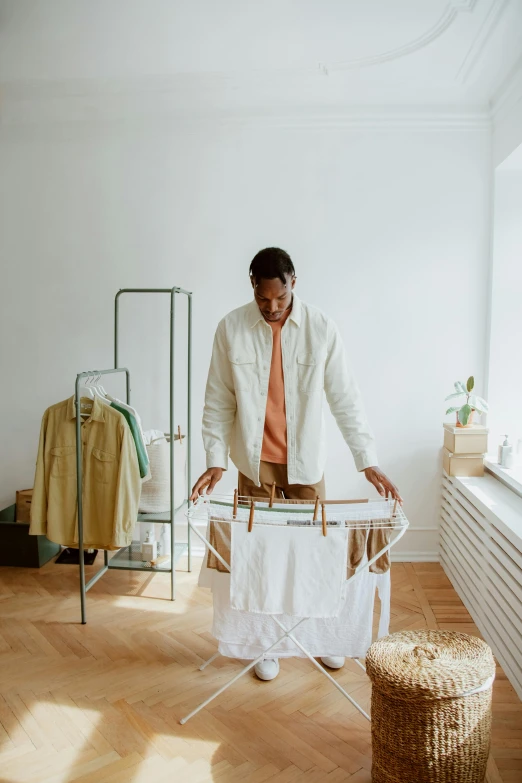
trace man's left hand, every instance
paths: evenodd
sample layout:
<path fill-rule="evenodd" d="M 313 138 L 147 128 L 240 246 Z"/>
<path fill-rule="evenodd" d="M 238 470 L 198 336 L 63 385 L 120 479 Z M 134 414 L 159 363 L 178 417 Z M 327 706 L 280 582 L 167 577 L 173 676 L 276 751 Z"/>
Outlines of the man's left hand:
<path fill-rule="evenodd" d="M 402 506 L 403 500 L 398 489 L 384 473 L 376 465 L 365 469 L 364 471 L 366 478 L 377 490 L 380 495 L 387 498 L 390 497 L 399 501 Z"/>

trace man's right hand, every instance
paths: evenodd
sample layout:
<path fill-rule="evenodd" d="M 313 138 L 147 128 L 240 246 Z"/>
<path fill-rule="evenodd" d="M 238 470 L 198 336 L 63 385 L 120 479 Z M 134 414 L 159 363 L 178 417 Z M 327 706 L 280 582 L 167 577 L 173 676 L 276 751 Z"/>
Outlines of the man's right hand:
<path fill-rule="evenodd" d="M 206 491 L 207 494 L 211 494 L 215 486 L 221 479 L 224 471 L 223 468 L 213 467 L 206 470 L 194 485 L 190 499 L 193 502 Z"/>

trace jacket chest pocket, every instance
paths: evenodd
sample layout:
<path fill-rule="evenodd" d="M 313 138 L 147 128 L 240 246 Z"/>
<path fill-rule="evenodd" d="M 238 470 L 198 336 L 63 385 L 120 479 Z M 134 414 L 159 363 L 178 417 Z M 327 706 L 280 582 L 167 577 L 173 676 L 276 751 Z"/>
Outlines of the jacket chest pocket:
<path fill-rule="evenodd" d="M 110 482 L 114 474 L 116 467 L 116 459 L 114 454 L 95 448 L 92 450 L 94 474 L 94 480 L 99 483 L 106 484 Z"/>
<path fill-rule="evenodd" d="M 52 462 L 50 474 L 52 478 L 63 478 L 74 477 L 76 474 L 76 455 L 74 446 L 64 446 L 62 447 L 53 447 L 51 450 Z"/>
<path fill-rule="evenodd" d="M 256 359 L 255 354 L 251 353 L 229 351 L 229 358 L 231 365 L 235 390 L 249 391 L 252 389 L 256 376 L 255 367 L 256 369 Z"/>
<path fill-rule="evenodd" d="M 305 393 L 310 393 L 322 390 L 324 383 L 324 372 L 325 358 L 319 354 L 309 353 L 303 353 L 298 355 L 297 360 L 297 380 L 299 390 Z"/>

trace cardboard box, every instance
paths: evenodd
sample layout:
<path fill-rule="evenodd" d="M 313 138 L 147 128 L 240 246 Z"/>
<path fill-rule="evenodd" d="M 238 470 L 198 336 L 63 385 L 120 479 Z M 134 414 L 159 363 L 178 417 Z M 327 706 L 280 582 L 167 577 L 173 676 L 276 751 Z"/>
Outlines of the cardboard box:
<path fill-rule="evenodd" d="M 33 489 L 28 489 L 26 490 L 16 491 L 16 523 L 29 524 L 30 522 L 30 511 L 32 499 Z"/>
<path fill-rule="evenodd" d="M 444 447 L 453 454 L 478 454 L 482 455 L 487 453 L 488 429 L 481 425 L 477 425 L 467 428 L 457 427 L 452 424 L 444 423 Z"/>
<path fill-rule="evenodd" d="M 483 459 L 484 455 L 466 454 L 454 454 L 444 447 L 443 454 L 443 467 L 447 474 L 451 476 L 464 477 L 480 477 L 484 475 L 484 463 Z"/>

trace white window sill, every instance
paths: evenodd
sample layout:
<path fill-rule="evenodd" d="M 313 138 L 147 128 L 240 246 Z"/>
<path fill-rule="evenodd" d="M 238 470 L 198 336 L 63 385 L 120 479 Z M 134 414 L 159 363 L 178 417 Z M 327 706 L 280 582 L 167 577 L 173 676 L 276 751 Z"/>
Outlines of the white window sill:
<path fill-rule="evenodd" d="M 484 462 L 486 470 L 506 486 L 522 498 L 522 465 L 515 466 L 511 469 L 507 469 L 500 466 L 496 460 L 490 455 L 486 457 Z"/>
<path fill-rule="evenodd" d="M 447 477 L 449 481 L 457 487 L 471 504 L 512 543 L 518 552 L 522 553 L 522 497 L 488 469 L 483 477 Z"/>

